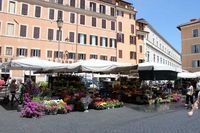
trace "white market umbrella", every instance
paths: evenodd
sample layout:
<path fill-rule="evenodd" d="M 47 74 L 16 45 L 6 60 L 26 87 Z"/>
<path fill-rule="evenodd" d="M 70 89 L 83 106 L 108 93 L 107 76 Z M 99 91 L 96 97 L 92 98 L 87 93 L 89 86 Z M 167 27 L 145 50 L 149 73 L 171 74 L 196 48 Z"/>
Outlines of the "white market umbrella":
<path fill-rule="evenodd" d="M 197 74 L 188 72 L 182 72 L 178 73 L 177 77 L 180 78 L 197 78 L 198 77 Z"/>

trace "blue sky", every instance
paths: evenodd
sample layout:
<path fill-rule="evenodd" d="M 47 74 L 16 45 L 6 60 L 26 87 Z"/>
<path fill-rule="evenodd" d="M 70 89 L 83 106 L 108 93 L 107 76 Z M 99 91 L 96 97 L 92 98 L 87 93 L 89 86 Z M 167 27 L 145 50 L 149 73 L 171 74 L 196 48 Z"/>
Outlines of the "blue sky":
<path fill-rule="evenodd" d="M 181 33 L 176 27 L 180 24 L 186 23 L 187 22 L 191 20 L 189 19 L 196 18 L 200 18 L 200 0 L 126 0 L 134 5 L 132 6 L 135 7 L 137 11 L 137 18 L 145 18 L 154 28 L 154 29 L 162 35 L 177 51 L 181 52 Z"/>

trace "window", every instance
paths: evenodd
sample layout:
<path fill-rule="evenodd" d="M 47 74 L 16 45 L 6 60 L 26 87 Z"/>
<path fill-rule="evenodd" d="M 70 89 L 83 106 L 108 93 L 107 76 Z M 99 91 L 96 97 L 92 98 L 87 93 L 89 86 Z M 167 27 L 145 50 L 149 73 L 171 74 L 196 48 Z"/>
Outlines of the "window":
<path fill-rule="evenodd" d="M 78 59 L 81 60 L 86 60 L 86 54 L 83 54 L 79 53 L 78 55 Z"/>
<path fill-rule="evenodd" d="M 150 60 L 150 52 L 148 50 L 146 56 L 147 56 L 146 59 L 147 57 L 147 62 L 151 61 Z"/>
<path fill-rule="evenodd" d="M 117 60 L 118 59 L 114 56 L 111 56 L 110 61 L 116 62 Z"/>
<path fill-rule="evenodd" d="M 90 35 L 90 45 L 94 46 L 98 45 L 98 37 L 94 35 Z"/>
<path fill-rule="evenodd" d="M 123 43 L 124 43 L 124 34 L 120 33 L 117 33 L 117 41 Z"/>
<path fill-rule="evenodd" d="M 74 13 L 70 13 L 70 23 L 75 23 L 75 14 Z"/>
<path fill-rule="evenodd" d="M 110 47 L 112 48 L 116 48 L 116 39 L 114 39 L 110 38 Z"/>
<path fill-rule="evenodd" d="M 80 15 L 80 24 L 85 25 L 85 15 Z"/>
<path fill-rule="evenodd" d="M 122 16 L 123 17 L 124 16 L 124 12 L 119 10 L 117 10 L 117 16 Z"/>
<path fill-rule="evenodd" d="M 129 19 L 135 19 L 136 17 L 136 15 L 134 14 L 129 14 Z"/>
<path fill-rule="evenodd" d="M 33 38 L 38 39 L 40 36 L 40 27 L 34 27 L 34 29 Z"/>
<path fill-rule="evenodd" d="M 131 25 L 131 33 L 134 34 L 134 25 Z"/>
<path fill-rule="evenodd" d="M 75 59 L 75 53 L 69 52 L 68 55 L 68 59 Z"/>
<path fill-rule="evenodd" d="M 122 22 L 118 22 L 118 31 L 122 32 Z"/>
<path fill-rule="evenodd" d="M 11 13 L 15 14 L 16 10 L 15 12 L 16 8 L 15 6 L 17 6 L 14 4 L 17 4 L 13 1 L 9 1 L 9 13 Z"/>
<path fill-rule="evenodd" d="M 26 37 L 27 31 L 27 26 L 25 25 L 21 25 L 20 28 L 20 37 Z"/>
<path fill-rule="evenodd" d="M 119 58 L 122 58 L 123 56 L 122 50 L 119 50 Z"/>
<path fill-rule="evenodd" d="M 0 11 L 2 11 L 2 7 L 3 3 L 1 2 L 4 0 L 0 0 Z"/>
<path fill-rule="evenodd" d="M 6 47 L 6 55 L 12 56 L 12 47 Z"/>
<path fill-rule="evenodd" d="M 85 9 L 85 0 L 80 0 L 80 7 L 81 9 Z"/>
<path fill-rule="evenodd" d="M 58 14 L 57 19 L 63 19 L 63 11 L 59 10 L 58 9 Z"/>
<path fill-rule="evenodd" d="M 48 50 L 47 53 L 47 58 L 52 58 L 52 56 L 53 52 L 50 50 Z"/>
<path fill-rule="evenodd" d="M 16 53 L 17 51 L 16 56 L 27 56 L 27 49 L 23 48 L 17 48 L 17 49 Z"/>
<path fill-rule="evenodd" d="M 130 59 L 136 59 L 136 52 L 130 51 Z"/>
<path fill-rule="evenodd" d="M 107 38 L 105 37 L 100 37 L 100 46 L 105 47 L 107 47 Z"/>
<path fill-rule="evenodd" d="M 81 44 L 86 44 L 86 34 L 83 34 L 79 33 L 78 36 L 78 43 Z"/>
<path fill-rule="evenodd" d="M 48 29 L 48 40 L 53 40 L 53 38 L 54 30 L 52 29 Z"/>
<path fill-rule="evenodd" d="M 74 32 L 69 32 L 69 42 L 74 42 Z"/>
<path fill-rule="evenodd" d="M 144 35 L 138 35 L 138 39 L 140 40 L 144 40 Z M 157 43 L 158 45 L 158 42 Z"/>
<path fill-rule="evenodd" d="M 99 12 L 100 13 L 105 14 L 106 8 L 104 5 L 100 5 Z"/>
<path fill-rule="evenodd" d="M 57 52 L 59 51 L 54 51 L 54 58 L 58 58 L 59 56 L 59 58 L 63 59 L 63 52 L 61 51 Z M 60 55 L 58 56 L 58 52 Z"/>
<path fill-rule="evenodd" d="M 106 29 L 106 20 L 104 19 L 102 19 L 102 28 Z"/>
<path fill-rule="evenodd" d="M 22 9 L 21 14 L 24 15 L 28 15 L 28 4 L 22 4 Z"/>
<path fill-rule="evenodd" d="M 139 48 L 140 53 L 142 53 L 143 52 L 142 45 L 140 45 Z"/>
<path fill-rule="evenodd" d="M 35 17 L 41 17 L 41 7 L 40 6 L 36 6 L 35 9 Z"/>
<path fill-rule="evenodd" d="M 90 54 L 90 59 L 98 59 L 98 56 L 95 54 Z"/>
<path fill-rule="evenodd" d="M 90 11 L 92 11 L 96 12 L 96 3 L 92 2 L 90 2 Z"/>
<path fill-rule="evenodd" d="M 111 21 L 111 30 L 115 30 L 115 22 L 113 21 Z"/>
<path fill-rule="evenodd" d="M 193 37 L 198 37 L 198 29 L 193 29 L 192 33 Z"/>
<path fill-rule="evenodd" d="M 110 9 L 110 14 L 111 16 L 115 16 L 115 10 L 112 6 Z"/>
<path fill-rule="evenodd" d="M 49 19 L 54 20 L 54 11 L 55 13 L 54 9 L 49 9 Z"/>
<path fill-rule="evenodd" d="M 63 0 L 57 0 L 58 5 L 59 4 L 63 4 Z"/>
<path fill-rule="evenodd" d="M 195 44 L 197 45 L 192 45 L 192 53 L 200 53 L 200 44 Z"/>
<path fill-rule="evenodd" d="M 107 60 L 107 56 L 101 55 L 100 58 L 100 60 Z"/>
<path fill-rule="evenodd" d="M 130 44 L 136 44 L 136 37 L 131 35 L 130 36 Z"/>
<path fill-rule="evenodd" d="M 12 36 L 14 36 L 14 24 L 10 23 L 8 23 L 7 26 L 7 35 Z"/>
<path fill-rule="evenodd" d="M 39 49 L 31 49 L 31 57 L 40 57 L 40 53 L 41 54 Z"/>
<path fill-rule="evenodd" d="M 75 0 L 70 0 L 70 5 L 71 7 L 75 7 Z"/>
<path fill-rule="evenodd" d="M 156 60 L 156 56 L 157 55 L 153 54 L 153 62 L 157 61 Z"/>
<path fill-rule="evenodd" d="M 157 63 L 159 63 L 159 56 L 157 56 Z"/>
<path fill-rule="evenodd" d="M 59 41 L 59 40 L 62 41 L 62 30 L 57 30 L 56 35 L 56 40 Z"/>
<path fill-rule="evenodd" d="M 94 17 L 92 17 L 92 26 L 95 27 L 96 27 L 96 18 Z"/>

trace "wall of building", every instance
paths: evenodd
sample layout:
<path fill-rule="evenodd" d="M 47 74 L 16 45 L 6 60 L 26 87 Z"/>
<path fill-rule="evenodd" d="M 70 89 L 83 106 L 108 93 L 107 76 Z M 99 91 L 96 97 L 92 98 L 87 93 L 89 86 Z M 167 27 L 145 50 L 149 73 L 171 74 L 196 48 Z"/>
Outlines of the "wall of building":
<path fill-rule="evenodd" d="M 164 64 L 175 67 L 181 67 L 181 56 L 179 52 L 178 52 L 167 42 L 165 40 L 157 31 L 154 30 L 152 26 L 147 25 L 145 31 L 149 32 L 145 37 L 145 47 L 146 45 L 145 58 L 146 58 L 145 61 L 148 62 L 152 62 Z"/>
<path fill-rule="evenodd" d="M 193 72 L 200 71 L 200 49 L 199 51 L 200 43 L 200 22 L 198 23 L 197 23 L 189 25 L 182 27 L 181 26 L 181 31 L 182 49 L 182 63 L 183 69 Z M 193 30 L 196 29 L 198 30 L 198 35 L 197 37 L 193 37 Z M 195 48 L 193 47 L 196 46 Z"/>

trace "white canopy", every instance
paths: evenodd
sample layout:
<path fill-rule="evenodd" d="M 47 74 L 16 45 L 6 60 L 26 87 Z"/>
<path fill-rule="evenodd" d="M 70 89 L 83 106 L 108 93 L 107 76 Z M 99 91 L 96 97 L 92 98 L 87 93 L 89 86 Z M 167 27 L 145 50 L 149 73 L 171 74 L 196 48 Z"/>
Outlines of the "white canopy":
<path fill-rule="evenodd" d="M 195 73 L 185 72 L 181 72 L 179 73 L 178 74 L 178 78 L 197 78 L 197 74 Z"/>
<path fill-rule="evenodd" d="M 94 59 L 89 59 L 91 60 L 87 60 L 76 62 L 77 63 L 68 64 L 64 64 L 60 66 L 51 68 L 44 69 L 44 73 L 45 71 L 48 72 L 88 72 L 111 73 L 121 73 L 130 71 L 137 68 L 137 65 L 128 64 L 124 63 L 120 63 L 109 61 L 100 60 Z"/>
<path fill-rule="evenodd" d="M 144 70 L 148 71 L 149 70 L 160 71 L 164 70 L 162 71 L 170 71 L 181 72 L 182 71 L 181 68 L 172 67 L 167 65 L 156 63 L 148 62 L 144 62 L 146 63 L 139 63 L 138 66 L 138 70 L 141 71 L 146 71 Z"/>
<path fill-rule="evenodd" d="M 59 66 L 63 64 L 60 63 L 52 62 L 51 61 L 43 60 L 36 58 L 25 58 L 21 59 L 12 60 L 9 62 L 3 63 L 3 66 L 5 66 L 9 69 L 22 70 L 36 70 L 44 68 L 53 67 Z"/>

